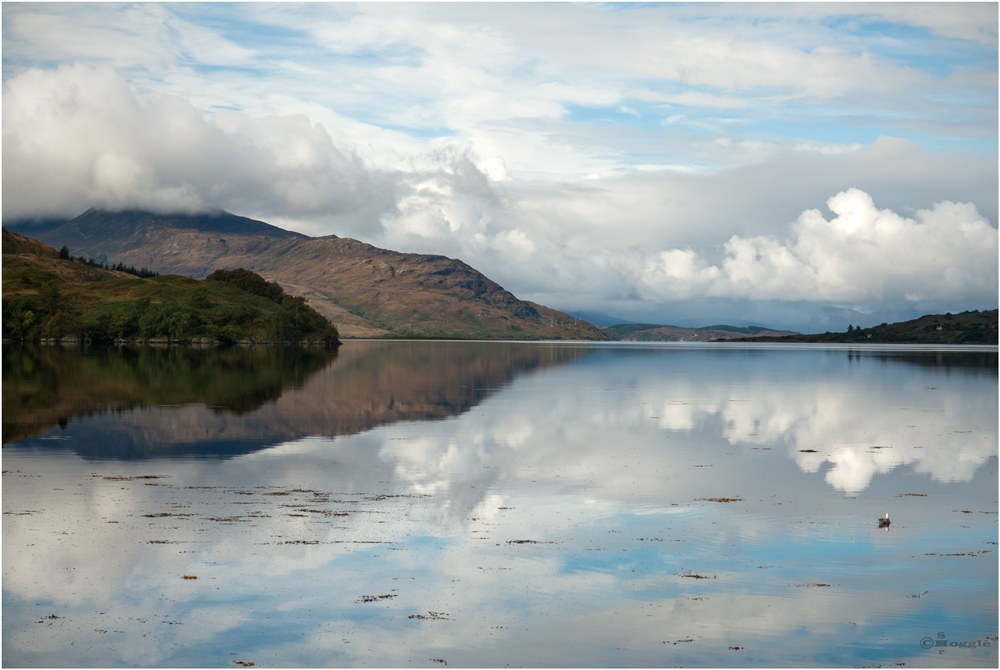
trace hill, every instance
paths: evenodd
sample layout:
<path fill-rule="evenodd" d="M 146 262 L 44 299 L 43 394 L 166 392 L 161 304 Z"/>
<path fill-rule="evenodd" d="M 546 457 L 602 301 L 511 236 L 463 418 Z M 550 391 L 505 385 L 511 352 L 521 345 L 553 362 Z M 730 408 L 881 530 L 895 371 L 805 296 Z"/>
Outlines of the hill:
<path fill-rule="evenodd" d="M 958 314 L 926 315 L 916 319 L 890 324 L 885 323 L 869 328 L 850 328 L 847 332 L 784 336 L 785 337 L 762 336 L 747 338 L 740 341 L 773 342 L 854 343 L 884 344 L 998 344 L 998 309 L 987 311 L 969 311 Z"/>
<path fill-rule="evenodd" d="M 335 345 L 338 335 L 335 327 L 298 297 L 287 295 L 280 287 L 255 276 L 263 290 L 234 281 L 226 275 L 203 281 L 175 275 L 141 278 L 129 272 L 111 270 L 80 258 L 64 257 L 53 248 L 3 228 L 3 338 L 19 340 L 70 339 L 106 342 L 118 340 L 181 341 L 204 339 L 223 342 L 248 341 L 294 342 L 301 341 L 322 341 Z"/>
<path fill-rule="evenodd" d="M 336 324 L 343 335 L 350 337 L 439 337 L 609 340 L 599 328 L 555 310 L 519 299 L 464 262 L 442 256 L 403 253 L 382 249 L 353 239 L 330 236 L 314 238 L 222 212 L 206 215 L 159 215 L 146 212 L 105 212 L 92 209 L 59 227 L 38 233 L 39 239 L 55 247 L 67 246 L 74 255 L 83 254 L 102 261 L 147 267 L 158 272 L 202 278 L 215 269 L 245 268 L 281 285 L 291 295 L 307 298 L 312 307 Z"/>
<path fill-rule="evenodd" d="M 53 248 L 37 240 L 9 231 L 5 227 L 2 230 L 2 253 L 7 254 L 33 256 L 41 258 L 46 258 L 55 259 L 59 258 L 59 253 Z"/>
<path fill-rule="evenodd" d="M 668 325 L 646 324 L 621 324 L 611 326 L 605 329 L 606 334 L 617 340 L 627 341 L 699 342 L 734 339 L 741 339 L 756 335 L 782 336 L 795 334 L 790 331 L 773 330 L 757 326 L 739 327 L 724 325 L 715 325 L 702 328 L 686 328 Z"/>

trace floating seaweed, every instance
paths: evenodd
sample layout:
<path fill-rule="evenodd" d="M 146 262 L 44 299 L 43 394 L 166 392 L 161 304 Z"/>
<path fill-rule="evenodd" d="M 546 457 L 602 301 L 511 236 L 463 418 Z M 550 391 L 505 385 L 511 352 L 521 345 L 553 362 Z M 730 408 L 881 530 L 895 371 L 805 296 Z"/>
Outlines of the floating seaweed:
<path fill-rule="evenodd" d="M 360 602 L 367 603 L 380 601 L 390 599 L 397 597 L 397 594 L 384 594 L 375 596 L 365 595 L 361 596 Z"/>

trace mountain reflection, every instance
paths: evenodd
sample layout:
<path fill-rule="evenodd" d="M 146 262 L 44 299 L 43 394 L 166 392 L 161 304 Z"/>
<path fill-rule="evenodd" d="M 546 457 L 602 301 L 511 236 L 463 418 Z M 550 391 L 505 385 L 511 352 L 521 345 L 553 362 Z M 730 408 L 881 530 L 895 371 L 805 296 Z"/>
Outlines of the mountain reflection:
<path fill-rule="evenodd" d="M 245 348 L 135 347 L 78 350 L 74 348 L 5 345 L 3 360 L 3 442 L 28 441 L 57 426 L 61 428 L 42 438 L 57 438 L 85 458 L 144 458 L 182 454 L 238 455 L 309 435 L 333 436 L 351 434 L 393 422 L 447 418 L 466 411 L 521 372 L 562 364 L 589 354 L 582 348 L 507 343 L 351 342 L 338 350 L 272 347 Z"/>
<path fill-rule="evenodd" d="M 52 346 L 27 346 L 5 345 L 3 353 L 3 443 L 34 436 L 58 424 L 64 428 L 70 421 L 108 411 L 118 412 L 149 406 L 177 406 L 200 402 L 216 413 L 247 414 L 280 397 L 285 388 L 298 386 L 337 357 L 336 350 L 271 347 L 247 348 L 137 347 L 76 349 Z"/>
<path fill-rule="evenodd" d="M 998 376 L 998 352 L 982 350 L 929 350 L 923 351 L 850 349 L 846 352 L 850 361 L 877 360 L 883 363 L 909 364 L 929 368 L 939 368 L 968 375 Z"/>

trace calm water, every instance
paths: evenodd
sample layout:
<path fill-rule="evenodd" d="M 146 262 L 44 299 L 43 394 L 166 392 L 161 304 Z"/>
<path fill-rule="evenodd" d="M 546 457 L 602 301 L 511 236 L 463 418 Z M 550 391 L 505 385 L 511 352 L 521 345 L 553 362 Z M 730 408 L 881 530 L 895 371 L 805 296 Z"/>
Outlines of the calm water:
<path fill-rule="evenodd" d="M 998 666 L 997 348 L 921 349 L 419 342 L 347 342 L 340 351 L 148 349 L 97 351 L 3 347 L 3 665 L 8 666 L 490 666 Z M 875 522 L 889 511 L 889 530 Z"/>

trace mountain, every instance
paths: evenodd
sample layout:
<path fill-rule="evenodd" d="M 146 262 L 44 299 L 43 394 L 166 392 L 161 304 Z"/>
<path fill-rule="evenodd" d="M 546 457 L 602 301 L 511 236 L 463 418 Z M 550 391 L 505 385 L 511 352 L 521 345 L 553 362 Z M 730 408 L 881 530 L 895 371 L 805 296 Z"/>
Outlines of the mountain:
<path fill-rule="evenodd" d="M 743 341 L 890 344 L 998 344 L 998 309 L 987 311 L 969 311 L 958 314 L 926 315 L 916 319 L 891 324 L 886 323 L 868 328 L 853 328 L 845 332 L 828 332 L 820 334 L 784 336 L 780 337 L 760 335 Z"/>
<path fill-rule="evenodd" d="M 773 330 L 757 326 L 739 327 L 724 325 L 716 325 L 699 328 L 686 328 L 668 325 L 646 324 L 622 324 L 606 327 L 605 332 L 614 339 L 623 341 L 699 342 L 726 339 L 741 339 L 757 335 L 783 336 L 796 334 L 791 331 Z"/>
<path fill-rule="evenodd" d="M 603 312 L 581 311 L 572 311 L 567 313 L 572 316 L 596 326 L 603 328 L 611 326 L 630 323 L 630 321 L 609 315 Z"/>
<path fill-rule="evenodd" d="M 345 337 L 370 337 L 393 336 L 609 340 L 600 329 L 561 312 L 518 298 L 464 262 L 442 256 L 404 253 L 381 249 L 353 239 L 328 236 L 315 238 L 228 213 L 161 215 L 143 211 L 108 212 L 92 209 L 61 226 L 39 233 L 38 239 L 56 248 L 68 246 L 72 255 L 84 254 L 100 261 L 149 268 L 160 273 L 202 278 L 216 269 L 245 268 L 281 285 L 291 295 L 305 297 L 313 308 L 331 320 Z"/>

